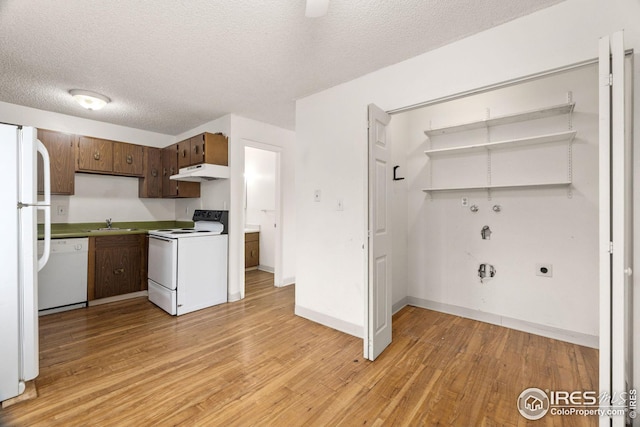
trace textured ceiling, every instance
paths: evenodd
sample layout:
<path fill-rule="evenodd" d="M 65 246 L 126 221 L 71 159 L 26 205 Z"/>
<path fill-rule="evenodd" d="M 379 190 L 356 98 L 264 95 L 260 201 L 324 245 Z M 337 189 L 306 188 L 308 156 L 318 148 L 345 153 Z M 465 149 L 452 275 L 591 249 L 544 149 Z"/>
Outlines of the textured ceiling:
<path fill-rule="evenodd" d="M 174 135 L 229 113 L 233 113 L 291 129 L 295 127 L 295 100 L 559 2 L 550 0 L 332 0 L 326 17 L 311 19 L 304 16 L 305 0 L 62 0 L 0 0 L 0 101 Z M 82 110 L 67 93 L 74 88 L 96 91 L 110 97 L 113 102 L 99 112 Z"/>

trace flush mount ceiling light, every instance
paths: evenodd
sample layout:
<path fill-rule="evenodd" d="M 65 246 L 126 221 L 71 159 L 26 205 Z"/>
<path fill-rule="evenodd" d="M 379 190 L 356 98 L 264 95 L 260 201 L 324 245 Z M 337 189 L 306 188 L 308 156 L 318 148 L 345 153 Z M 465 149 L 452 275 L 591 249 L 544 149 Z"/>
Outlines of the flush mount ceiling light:
<path fill-rule="evenodd" d="M 324 16 L 327 12 L 329 4 L 329 0 L 306 0 L 306 9 L 305 16 L 311 18 L 315 18 Z"/>
<path fill-rule="evenodd" d="M 109 98 L 103 95 L 94 92 L 83 90 L 77 89 L 73 89 L 69 91 L 69 92 L 78 103 L 83 107 L 89 110 L 99 110 L 105 106 L 106 104 L 110 102 Z"/>

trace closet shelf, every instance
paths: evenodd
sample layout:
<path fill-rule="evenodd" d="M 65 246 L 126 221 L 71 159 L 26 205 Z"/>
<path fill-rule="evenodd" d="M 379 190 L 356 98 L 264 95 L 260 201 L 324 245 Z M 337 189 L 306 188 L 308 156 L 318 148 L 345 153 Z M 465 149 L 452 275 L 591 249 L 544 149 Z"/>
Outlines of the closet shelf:
<path fill-rule="evenodd" d="M 577 131 L 566 131 L 555 133 L 500 141 L 455 147 L 429 150 L 424 151 L 425 155 L 432 157 L 461 153 L 466 153 L 490 150 L 519 146 L 539 144 L 561 141 L 566 141 L 571 142 L 574 138 Z"/>
<path fill-rule="evenodd" d="M 574 110 L 575 103 L 566 103 L 558 105 L 496 117 L 492 118 L 469 122 L 447 126 L 426 130 L 423 132 L 428 136 L 441 135 L 451 133 L 507 124 L 523 121 L 539 119 L 562 114 L 570 113 Z"/>
<path fill-rule="evenodd" d="M 506 184 L 494 185 L 472 186 L 444 187 L 435 187 L 422 189 L 422 191 L 426 193 L 439 192 L 448 192 L 470 190 L 479 190 L 514 189 L 541 188 L 567 187 L 571 185 L 571 181 L 563 181 L 559 182 L 534 183 L 522 184 Z"/>

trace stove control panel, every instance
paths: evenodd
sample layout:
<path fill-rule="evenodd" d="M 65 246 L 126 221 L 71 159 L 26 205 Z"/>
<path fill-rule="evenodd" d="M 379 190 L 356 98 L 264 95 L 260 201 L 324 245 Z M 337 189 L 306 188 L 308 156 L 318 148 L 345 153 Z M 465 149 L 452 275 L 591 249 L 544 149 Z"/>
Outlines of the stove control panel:
<path fill-rule="evenodd" d="M 195 222 L 202 221 L 213 221 L 222 223 L 224 226 L 224 230 L 222 234 L 228 234 L 228 211 L 212 210 L 194 210 L 193 218 L 191 219 Z"/>

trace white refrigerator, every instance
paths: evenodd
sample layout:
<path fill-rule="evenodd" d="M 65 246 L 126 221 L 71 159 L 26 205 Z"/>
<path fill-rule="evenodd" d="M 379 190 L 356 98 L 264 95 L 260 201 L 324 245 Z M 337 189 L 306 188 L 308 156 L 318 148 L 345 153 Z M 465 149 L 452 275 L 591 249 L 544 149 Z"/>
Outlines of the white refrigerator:
<path fill-rule="evenodd" d="M 37 273 L 48 261 L 50 241 L 50 186 L 49 157 L 45 147 L 37 139 L 37 129 L 30 127 L 0 124 L 0 145 L 2 152 L 0 159 L 0 182 L 2 186 L 0 193 L 0 258 L 2 262 L 0 275 L 0 402 L 14 397 L 24 392 L 26 382 L 38 376 L 39 369 Z M 39 152 L 43 159 L 44 193 L 39 202 L 37 191 L 37 157 Z M 37 226 L 39 210 L 44 221 L 44 252 L 38 259 L 37 250 L 38 231 Z"/>

